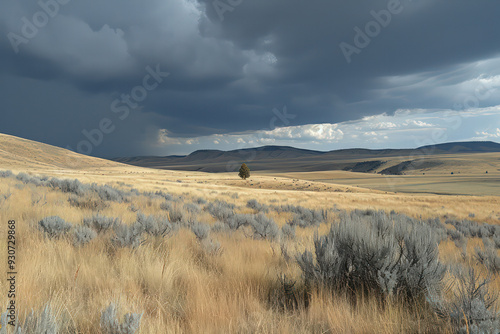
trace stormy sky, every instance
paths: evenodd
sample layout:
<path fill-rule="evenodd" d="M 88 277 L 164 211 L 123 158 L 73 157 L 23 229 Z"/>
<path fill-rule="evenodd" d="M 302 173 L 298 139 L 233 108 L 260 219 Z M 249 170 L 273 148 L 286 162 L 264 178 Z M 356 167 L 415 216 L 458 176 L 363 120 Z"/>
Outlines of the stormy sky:
<path fill-rule="evenodd" d="M 266 145 L 283 145 L 322 150 L 357 147 L 376 148 L 412 147 L 450 141 L 479 140 L 500 141 L 500 2 L 491 0 L 360 0 L 356 1 L 340 0 L 145 0 L 141 1 L 103 0 L 5 0 L 0 3 L 0 94 L 2 100 L 0 132 L 52 144 L 86 154 L 103 157 L 184 154 L 200 149 L 233 149 Z"/>

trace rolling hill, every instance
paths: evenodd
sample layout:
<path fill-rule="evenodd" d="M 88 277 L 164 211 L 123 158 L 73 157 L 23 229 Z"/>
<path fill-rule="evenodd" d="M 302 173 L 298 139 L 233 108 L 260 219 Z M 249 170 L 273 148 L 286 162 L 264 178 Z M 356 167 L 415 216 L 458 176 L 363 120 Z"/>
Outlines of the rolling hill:
<path fill-rule="evenodd" d="M 46 144 L 0 133 L 0 164 L 3 168 L 7 168 L 16 170 L 41 168 L 46 169 L 80 169 L 106 167 L 110 167 L 120 165 L 119 163 L 103 159 L 82 155 L 69 150 Z"/>
<path fill-rule="evenodd" d="M 255 171 L 271 171 L 304 172 L 337 170 L 397 175 L 416 170 L 430 170 L 438 167 L 465 166 L 470 164 L 471 156 L 467 158 L 467 154 L 485 154 L 500 153 L 500 144 L 493 142 L 454 142 L 421 147 L 414 149 L 391 149 L 373 150 L 357 148 L 330 151 L 326 152 L 300 149 L 284 146 L 268 146 L 230 151 L 210 150 L 202 150 L 196 151 L 186 156 L 146 157 L 116 158 L 114 161 L 138 166 L 163 169 L 212 172 L 234 172 L 242 162 L 251 163 L 251 169 Z M 456 156 L 455 160 L 449 158 Z M 477 160 L 475 156 L 472 160 Z"/>

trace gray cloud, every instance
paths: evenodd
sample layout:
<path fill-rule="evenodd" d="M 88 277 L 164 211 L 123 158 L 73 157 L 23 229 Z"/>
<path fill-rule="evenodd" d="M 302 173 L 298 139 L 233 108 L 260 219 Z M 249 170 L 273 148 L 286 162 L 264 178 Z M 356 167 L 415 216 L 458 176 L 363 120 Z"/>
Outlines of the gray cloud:
<path fill-rule="evenodd" d="M 85 138 L 81 131 L 95 129 L 103 118 L 111 119 L 116 127 L 90 154 L 104 156 L 147 154 L 168 154 L 169 147 L 158 145 L 158 135 L 166 133 L 180 142 L 196 138 L 268 129 L 273 109 L 286 105 L 296 116 L 290 125 L 334 124 L 382 114 L 393 115 L 397 109 L 421 109 L 446 117 L 442 110 L 486 107 L 500 105 L 500 97 L 497 93 L 500 63 L 499 23 L 497 19 L 500 3 L 489 1 L 460 1 L 400 0 L 401 13 L 392 15 L 389 23 L 347 63 L 339 44 L 343 42 L 355 45 L 355 27 L 365 30 L 366 24 L 374 20 L 371 10 L 379 13 L 396 0 L 350 1 L 247 0 L 227 2 L 234 4 L 221 20 L 211 1 L 203 0 L 125 2 L 117 0 L 106 1 L 42 0 L 38 2 L 8 1 L 0 5 L 0 53 L 4 66 L 0 68 L 0 84 L 4 105 L 0 131 L 65 147 L 75 147 Z M 112 102 L 143 82 L 147 66 L 157 66 L 171 74 L 122 122 L 111 109 Z M 9 32 L 23 37 L 23 17 L 32 23 L 35 15 L 44 10 L 40 4 L 52 4 L 53 16 L 25 43 L 19 44 L 17 54 L 9 41 Z M 495 138 L 496 130 L 479 120 L 467 135 L 457 136 L 457 140 L 475 137 Z M 190 150 L 192 146 L 185 144 L 181 150 Z M 337 146 L 349 145 L 340 141 Z M 372 129 L 380 134 L 382 129 Z"/>

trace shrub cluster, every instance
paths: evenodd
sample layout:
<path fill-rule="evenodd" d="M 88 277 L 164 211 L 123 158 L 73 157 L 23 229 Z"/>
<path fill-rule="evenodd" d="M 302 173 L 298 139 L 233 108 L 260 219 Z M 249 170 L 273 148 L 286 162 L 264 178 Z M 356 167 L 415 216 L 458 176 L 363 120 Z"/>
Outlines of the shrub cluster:
<path fill-rule="evenodd" d="M 99 214 L 94 214 L 92 217 L 88 218 L 84 218 L 83 223 L 83 225 L 94 230 L 95 231 L 100 234 L 108 231 L 112 229 L 117 226 L 120 222 L 118 218 L 116 218 L 106 217 Z"/>
<path fill-rule="evenodd" d="M 203 205 L 207 203 L 207 202 L 204 198 L 200 197 L 199 197 L 195 199 L 194 203 L 198 204 L 199 205 Z"/>
<path fill-rule="evenodd" d="M 128 201 L 127 196 L 123 191 L 119 190 L 107 185 L 103 185 L 91 184 L 90 187 L 90 191 L 93 192 L 98 195 L 99 198 L 104 201 L 111 201 L 120 203 Z"/>
<path fill-rule="evenodd" d="M 119 203 L 128 201 L 128 197 L 131 193 L 127 193 L 118 189 L 116 189 L 108 185 L 98 185 L 94 183 L 90 184 L 84 184 L 77 180 L 64 179 L 33 176 L 21 172 L 15 178 L 25 184 L 32 184 L 36 186 L 43 186 L 58 189 L 62 192 L 77 196 L 70 199 L 70 203 L 71 201 L 78 206 L 83 206 L 78 202 L 76 198 L 81 197 L 95 195 L 102 201 L 110 201 L 119 202 Z M 6 177 L 12 176 L 10 170 L 2 173 Z"/>
<path fill-rule="evenodd" d="M 210 202 L 205 208 L 211 215 L 221 221 L 224 221 L 233 216 L 235 207 L 234 204 L 227 203 L 227 202 L 219 200 L 214 201 L 216 202 Z"/>
<path fill-rule="evenodd" d="M 13 176 L 13 174 L 11 170 L 0 170 L 0 178 L 9 178 Z"/>
<path fill-rule="evenodd" d="M 215 241 L 209 237 L 211 229 L 209 225 L 202 223 L 196 222 L 190 223 L 190 228 L 196 237 L 203 250 L 207 253 L 212 255 L 216 255 L 220 254 L 222 250 L 221 246 L 219 242 Z M 217 231 L 217 228 L 213 229 Z"/>
<path fill-rule="evenodd" d="M 136 229 L 142 233 L 147 233 L 148 235 L 155 236 L 163 237 L 169 234 L 173 230 L 172 226 L 167 218 L 161 218 L 153 216 L 147 216 L 140 212 L 137 212 L 137 219 L 135 223 Z"/>
<path fill-rule="evenodd" d="M 173 226 L 166 217 L 147 216 L 138 211 L 136 220 L 132 225 L 126 225 L 121 223 L 114 226 L 114 231 L 115 233 L 111 240 L 113 244 L 118 247 L 124 247 L 135 248 L 139 246 L 143 241 L 142 237 L 144 233 L 150 236 L 159 237 L 164 237 L 170 234 L 173 230 Z"/>
<path fill-rule="evenodd" d="M 169 207 L 165 209 L 168 211 L 169 217 L 172 222 L 178 223 L 182 222 L 186 215 L 184 210 L 182 210 L 182 208 L 177 205 L 171 205 L 171 204 L 167 202 L 168 206 Z"/>
<path fill-rule="evenodd" d="M 483 265 L 490 271 L 495 274 L 500 273 L 500 257 L 498 257 L 494 244 L 490 239 L 484 238 L 483 239 L 484 250 L 482 250 L 478 247 L 475 248 L 475 257 L 477 261 Z"/>
<path fill-rule="evenodd" d="M 74 180 L 64 179 L 51 178 L 48 182 L 49 186 L 55 189 L 58 189 L 63 192 L 73 194 L 79 196 L 84 196 L 89 190 L 89 186 L 82 184 L 79 180 L 75 179 Z"/>
<path fill-rule="evenodd" d="M 195 203 L 188 203 L 183 206 L 184 210 L 188 212 L 189 213 L 193 214 L 197 214 L 201 212 L 201 209 L 199 205 Z"/>
<path fill-rule="evenodd" d="M 95 198 L 91 196 L 86 196 L 82 197 L 72 194 L 71 194 L 68 199 L 69 204 L 74 207 L 82 209 L 88 209 L 94 211 L 100 211 L 110 206 L 109 205 L 109 204 L 97 198 Z"/>
<path fill-rule="evenodd" d="M 202 223 L 194 223 L 196 224 L 192 224 L 191 229 L 194 234 L 195 234 L 196 238 L 200 241 L 207 239 L 209 235 L 210 229 L 211 228 L 207 225 Z"/>
<path fill-rule="evenodd" d="M 100 326 L 103 333 L 106 334 L 133 334 L 138 332 L 140 325 L 142 314 L 135 314 L 129 313 L 125 315 L 121 323 L 117 317 L 117 310 L 115 305 L 112 302 L 101 314 Z"/>
<path fill-rule="evenodd" d="M 257 212 L 263 212 L 267 213 L 269 210 L 269 206 L 264 204 L 260 204 L 256 199 L 252 199 L 248 201 L 247 202 L 246 207 L 250 208 L 256 211 Z"/>
<path fill-rule="evenodd" d="M 212 255 L 217 255 L 221 254 L 222 250 L 222 248 L 219 242 L 217 241 L 215 241 L 210 238 L 207 238 L 200 242 L 205 252 Z"/>
<path fill-rule="evenodd" d="M 167 201 L 174 201 L 174 196 L 168 193 L 166 193 L 160 190 L 161 191 L 151 192 L 144 192 L 143 195 L 147 197 L 151 197 L 162 198 L 166 200 Z"/>
<path fill-rule="evenodd" d="M 57 323 L 56 318 L 48 304 L 47 303 L 43 310 L 38 315 L 32 310 L 23 323 L 17 322 L 13 328 L 13 333 L 20 334 L 55 334 L 59 333 L 59 327 Z M 7 323 L 7 311 L 1 314 L 0 322 L 1 326 L 0 330 L 0 334 L 7 334 L 8 327 L 12 327 Z"/>
<path fill-rule="evenodd" d="M 438 260 L 438 243 L 431 228 L 424 223 L 398 217 L 397 221 L 390 215 L 378 214 L 374 220 L 372 216 L 362 216 L 354 212 L 340 216 L 340 222 L 332 225 L 329 233 L 321 237 L 315 236 L 315 257 L 308 251 L 297 257 L 298 264 L 302 270 L 307 282 L 318 284 L 333 290 L 342 291 L 364 292 L 378 296 L 396 295 L 408 300 L 421 300 L 429 290 L 440 291 L 442 282 L 446 269 Z"/>
<path fill-rule="evenodd" d="M 97 233 L 93 230 L 90 228 L 86 226 L 76 226 L 73 232 L 74 236 L 74 245 L 77 246 L 82 246 L 86 244 L 96 237 Z"/>
<path fill-rule="evenodd" d="M 316 226 L 325 221 L 327 217 L 327 210 L 312 210 L 301 206 L 287 205 L 282 205 L 280 206 L 273 206 L 273 209 L 278 212 L 288 212 L 293 213 L 292 219 L 287 223 L 293 226 L 298 226 L 304 228 L 310 226 Z"/>
<path fill-rule="evenodd" d="M 494 225 L 490 225 L 486 223 L 480 224 L 476 222 L 468 220 L 453 220 L 449 219 L 444 222 L 453 226 L 454 226 L 457 231 L 463 234 L 466 238 L 475 237 L 481 238 L 488 237 L 500 236 L 500 226 Z"/>
<path fill-rule="evenodd" d="M 218 219 L 221 223 L 216 226 L 216 230 L 222 230 L 224 226 L 230 230 L 235 231 L 242 227 L 248 226 L 252 229 L 254 238 L 265 239 L 274 239 L 278 237 L 280 233 L 280 229 L 279 228 L 272 218 L 267 217 L 264 213 L 260 212 L 256 214 L 238 214 L 234 212 L 235 206 L 223 201 L 217 200 L 208 204 L 205 208 L 213 217 Z M 251 200 L 246 205 L 258 211 L 266 211 L 257 201 Z"/>
<path fill-rule="evenodd" d="M 29 175 L 25 173 L 21 172 L 16 177 L 16 179 L 24 183 L 25 184 L 32 184 L 36 186 L 47 186 L 48 182 L 48 178 L 46 177 L 38 177 Z"/>
<path fill-rule="evenodd" d="M 127 247 L 134 248 L 140 245 L 142 241 L 142 236 L 144 233 L 151 236 L 164 237 L 174 230 L 167 218 L 152 216 L 147 216 L 138 211 L 136 221 L 130 225 L 126 225 L 120 222 L 118 218 L 107 217 L 96 214 L 88 218 L 84 218 L 83 224 L 74 228 L 72 232 L 73 238 L 73 242 L 75 246 L 82 246 L 88 243 L 99 234 L 103 234 L 109 231 L 115 231 L 111 239 L 113 245 L 120 247 Z M 48 238 L 58 238 L 64 236 L 72 229 L 72 225 L 61 218 L 57 216 L 51 216 L 43 219 L 38 222 L 38 227 Z"/>
<path fill-rule="evenodd" d="M 47 237 L 52 238 L 58 238 L 68 233 L 72 226 L 71 224 L 65 221 L 61 218 L 57 216 L 52 216 L 41 219 L 38 223 L 39 228 Z"/>
<path fill-rule="evenodd" d="M 440 297 L 431 298 L 431 304 L 439 316 L 450 320 L 454 332 L 459 333 L 499 333 L 500 329 L 499 315 L 496 305 L 498 294 L 490 292 L 489 285 L 491 278 L 487 273 L 485 278 L 481 278 L 481 274 L 472 267 L 465 268 L 461 266 L 455 268 L 452 272 L 455 282 L 454 286 L 456 287 L 451 301 L 445 301 Z"/>
<path fill-rule="evenodd" d="M 165 201 L 160 204 L 160 209 L 163 210 L 167 211 L 171 211 L 173 207 L 173 204 L 169 201 Z"/>
<path fill-rule="evenodd" d="M 12 332 L 18 334 L 56 334 L 62 331 L 59 325 L 56 317 L 48 303 L 38 315 L 32 310 L 23 323 L 17 322 L 13 328 Z M 121 322 L 117 317 L 117 310 L 115 304 L 111 303 L 105 310 L 101 312 L 100 327 L 103 334 L 133 334 L 138 333 L 142 317 L 142 314 L 136 314 L 130 313 L 126 314 Z M 7 334 L 10 326 L 7 321 L 7 311 L 1 314 L 0 321 L 0 334 Z"/>
<path fill-rule="evenodd" d="M 282 234 L 285 238 L 290 239 L 294 239 L 295 237 L 295 226 L 288 224 L 286 224 L 282 226 L 281 231 Z"/>
<path fill-rule="evenodd" d="M 234 231 L 239 229 L 241 227 L 250 225 L 253 219 L 253 215 L 249 214 L 234 214 L 233 212 L 233 215 L 223 220 L 223 222 L 229 229 Z"/>
<path fill-rule="evenodd" d="M 266 239 L 272 239 L 270 240 L 276 239 L 279 235 L 280 230 L 277 225 L 272 218 L 268 217 L 262 213 L 257 214 L 252 216 L 252 218 L 249 223 L 253 230 L 255 238 Z"/>
<path fill-rule="evenodd" d="M 114 228 L 115 234 L 111 240 L 112 244 L 117 247 L 125 247 L 134 248 L 138 247 L 141 243 L 142 229 L 136 224 L 131 225 L 119 224 Z"/>

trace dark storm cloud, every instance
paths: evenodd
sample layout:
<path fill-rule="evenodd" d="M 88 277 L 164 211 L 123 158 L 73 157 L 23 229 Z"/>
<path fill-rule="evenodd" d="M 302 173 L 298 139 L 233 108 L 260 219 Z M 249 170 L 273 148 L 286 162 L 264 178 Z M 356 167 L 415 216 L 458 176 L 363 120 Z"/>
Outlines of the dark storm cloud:
<path fill-rule="evenodd" d="M 166 152 L 157 147 L 158 133 L 165 129 L 170 136 L 189 138 L 263 129 L 267 129 L 273 116 L 272 110 L 285 105 L 294 116 L 293 125 L 343 122 L 384 113 L 391 114 L 398 109 L 449 109 L 472 94 L 477 86 L 466 84 L 480 78 L 494 77 L 500 74 L 497 58 L 500 51 L 498 14 L 500 3 L 492 1 L 368 0 L 353 1 L 243 0 L 204 0 L 123 2 L 119 1 L 42 0 L 35 2 L 9 0 L 0 4 L 0 54 L 2 61 L 0 86 L 4 105 L 0 131 L 65 147 L 76 147 L 84 138 L 82 131 L 97 128 L 101 119 L 109 118 L 117 128 L 92 149 L 91 154 L 111 156 Z M 143 83 L 147 66 L 171 73 L 134 108 L 130 108 L 130 117 L 121 120 L 111 106 L 114 101 Z M 387 21 L 363 48 L 355 46 L 356 27 L 364 32 L 367 24 L 375 21 L 373 11 Z M 34 24 L 43 8 L 51 14 L 30 37 L 26 39 L 26 20 Z M 500 104 L 500 98 L 492 94 L 480 99 L 480 108 Z M 346 43 L 358 49 L 347 62 L 340 43 Z M 388 18 L 384 14 L 396 9 Z"/>

